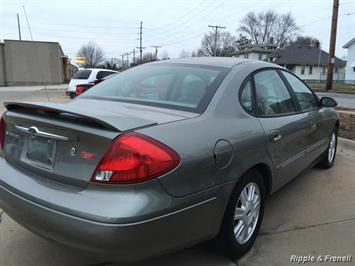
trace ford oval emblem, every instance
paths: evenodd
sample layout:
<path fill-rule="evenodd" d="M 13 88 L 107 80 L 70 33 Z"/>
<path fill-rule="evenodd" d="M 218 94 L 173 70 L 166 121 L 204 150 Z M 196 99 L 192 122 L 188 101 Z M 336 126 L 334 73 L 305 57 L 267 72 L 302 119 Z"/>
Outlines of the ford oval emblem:
<path fill-rule="evenodd" d="M 38 133 L 38 129 L 35 127 L 33 126 L 29 128 L 28 131 L 29 133 L 34 134 Z"/>

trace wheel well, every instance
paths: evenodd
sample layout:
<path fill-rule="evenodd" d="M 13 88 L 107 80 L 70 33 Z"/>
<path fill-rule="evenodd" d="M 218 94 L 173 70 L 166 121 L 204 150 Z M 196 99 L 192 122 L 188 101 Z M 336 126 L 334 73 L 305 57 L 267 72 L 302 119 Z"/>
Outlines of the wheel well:
<path fill-rule="evenodd" d="M 261 173 L 263 175 L 265 182 L 266 195 L 270 195 L 272 187 L 272 173 L 270 168 L 267 164 L 261 163 L 259 163 L 251 168 L 251 169 L 255 169 Z"/>
<path fill-rule="evenodd" d="M 338 131 L 339 129 L 339 127 L 340 123 L 338 119 L 335 124 L 335 126 L 337 129 Z"/>

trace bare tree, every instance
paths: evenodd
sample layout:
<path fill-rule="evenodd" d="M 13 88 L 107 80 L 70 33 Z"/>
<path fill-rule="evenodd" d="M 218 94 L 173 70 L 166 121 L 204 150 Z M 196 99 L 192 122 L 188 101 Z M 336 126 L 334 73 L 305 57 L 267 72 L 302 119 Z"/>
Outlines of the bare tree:
<path fill-rule="evenodd" d="M 192 57 L 197 57 L 198 56 L 196 51 L 192 51 L 191 56 Z"/>
<path fill-rule="evenodd" d="M 284 46 L 297 34 L 299 29 L 296 24 L 295 20 L 291 14 L 292 13 L 283 14 L 279 14 L 271 10 L 265 12 L 255 13 L 250 11 L 241 21 L 241 25 L 238 30 L 240 33 L 245 34 L 251 39 L 254 44 L 263 44 L 269 42 L 270 38 L 274 39 L 275 44 L 279 46 Z"/>
<path fill-rule="evenodd" d="M 184 49 L 183 48 L 179 55 L 180 58 L 184 58 L 191 57 L 191 56 L 190 52 Z"/>
<path fill-rule="evenodd" d="M 85 63 L 83 63 L 83 66 L 89 68 L 93 68 L 98 66 L 104 62 L 105 58 L 103 50 L 94 42 L 90 41 L 90 42 L 82 46 L 79 50 L 77 54 L 77 56 L 84 57 L 85 59 Z"/>
<path fill-rule="evenodd" d="M 219 56 L 231 56 L 236 50 L 236 41 L 235 37 L 230 34 L 229 32 L 225 31 L 221 32 L 217 32 L 217 40 L 216 55 Z M 211 31 L 212 32 L 210 32 L 204 36 L 201 42 L 201 48 L 197 51 L 197 55 L 200 56 L 210 56 L 214 55 L 215 43 L 215 33 Z"/>
<path fill-rule="evenodd" d="M 299 31 L 299 27 L 296 24 L 295 20 L 291 14 L 292 13 L 289 13 L 279 16 L 271 37 L 273 37 L 275 41 L 276 44 L 282 47 L 283 46 L 287 45 L 292 39 L 292 38 L 296 36 Z"/>
<path fill-rule="evenodd" d="M 142 59 L 143 62 L 141 63 L 147 63 L 149 62 L 156 61 L 155 54 L 150 52 L 146 52 L 148 53 L 144 53 Z"/>
<path fill-rule="evenodd" d="M 295 40 L 291 42 L 291 44 L 300 45 L 302 46 L 315 47 L 320 44 L 320 42 L 317 38 L 310 36 L 304 36 L 298 35 Z"/>

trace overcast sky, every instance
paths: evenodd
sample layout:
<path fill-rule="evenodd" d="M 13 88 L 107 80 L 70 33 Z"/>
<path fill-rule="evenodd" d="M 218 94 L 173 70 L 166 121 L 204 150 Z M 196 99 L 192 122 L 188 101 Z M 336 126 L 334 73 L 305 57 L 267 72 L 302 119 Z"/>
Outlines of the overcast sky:
<path fill-rule="evenodd" d="M 56 41 L 60 43 L 64 51 L 70 58 L 74 57 L 81 45 L 89 41 L 93 40 L 103 48 L 107 58 L 121 58 L 121 54 L 130 51 L 140 44 L 137 37 L 139 22 L 143 20 L 143 44 L 146 48 L 144 52 L 154 52 L 152 45 L 162 45 L 159 53 L 166 51 L 171 58 L 178 57 L 182 49 L 190 51 L 195 50 L 200 44 L 202 36 L 209 31 L 208 24 L 225 26 L 233 34 L 238 35 L 236 31 L 243 16 L 250 11 L 258 12 L 272 9 L 280 13 L 292 12 L 298 25 L 302 30 L 302 34 L 319 38 L 323 49 L 328 51 L 332 4 L 333 0 L 189 0 L 95 0 L 0 0 L 0 39 L 18 39 L 16 13 L 19 13 L 23 39 L 29 40 L 30 36 L 23 8 L 23 4 L 26 9 L 34 40 L 51 41 Z M 336 55 L 341 58 L 346 54 L 346 50 L 341 47 L 355 35 L 355 0 L 340 0 Z"/>

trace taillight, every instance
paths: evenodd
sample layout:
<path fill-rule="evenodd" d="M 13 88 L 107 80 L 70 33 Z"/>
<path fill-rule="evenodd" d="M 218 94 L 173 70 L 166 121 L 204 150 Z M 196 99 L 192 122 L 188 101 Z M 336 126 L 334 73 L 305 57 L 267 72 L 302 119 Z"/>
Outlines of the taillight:
<path fill-rule="evenodd" d="M 77 86 L 76 89 L 76 94 L 79 95 L 83 93 L 85 89 L 83 86 Z"/>
<path fill-rule="evenodd" d="M 5 122 L 3 118 L 4 117 L 1 117 L 0 122 L 0 150 L 2 150 L 4 146 L 5 132 Z"/>
<path fill-rule="evenodd" d="M 147 136 L 137 133 L 126 133 L 115 139 L 97 166 L 92 178 L 93 182 L 116 184 L 138 183 L 156 178 L 176 168 L 180 162 L 180 158 L 178 154 L 170 148 L 158 141 Z"/>

